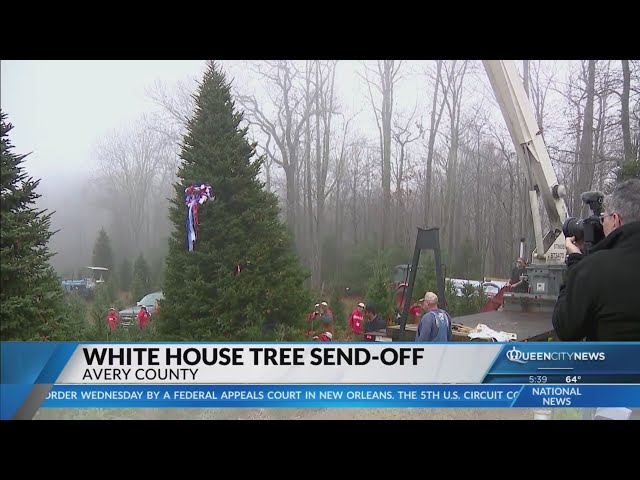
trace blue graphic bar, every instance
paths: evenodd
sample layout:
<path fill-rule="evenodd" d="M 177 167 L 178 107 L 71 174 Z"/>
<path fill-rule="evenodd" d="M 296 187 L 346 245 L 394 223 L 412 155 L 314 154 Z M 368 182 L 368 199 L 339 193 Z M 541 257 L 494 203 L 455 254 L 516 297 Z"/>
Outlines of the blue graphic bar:
<path fill-rule="evenodd" d="M 600 375 L 603 379 L 607 375 L 632 377 L 637 379 L 640 374 L 640 344 L 636 342 L 605 343 L 587 342 L 568 343 L 560 342 L 514 342 L 503 345 L 502 350 L 486 373 L 483 383 L 489 378 L 495 378 L 500 375 L 516 377 L 541 376 L 551 376 L 564 378 L 568 376 L 586 379 L 588 375 Z M 526 381 L 519 383 L 530 383 Z"/>
<path fill-rule="evenodd" d="M 579 375 L 569 374 L 537 374 L 531 375 L 488 374 L 483 381 L 484 384 L 525 384 L 542 385 L 546 384 L 563 385 L 588 384 L 640 384 L 640 374 L 583 374 Z"/>
<path fill-rule="evenodd" d="M 244 383 L 237 385 L 161 385 L 73 385 L 83 380 L 83 369 L 88 361 L 81 355 L 73 356 L 80 344 L 75 342 L 0 342 L 0 418 L 5 419 L 13 418 L 17 410 L 26 404 L 37 384 L 51 385 L 59 381 L 62 371 L 77 372 L 64 380 L 68 385 L 56 385 L 43 408 L 90 407 L 285 407 L 334 408 L 388 407 L 392 408 L 415 407 L 431 408 L 454 407 L 470 408 L 551 407 L 617 407 L 640 408 L 638 390 L 640 382 L 640 342 L 599 343 L 595 342 L 513 342 L 501 344 L 477 342 L 445 346 L 452 349 L 500 349 L 496 356 L 477 365 L 472 380 L 463 380 L 470 385 L 452 384 L 424 385 L 433 381 L 447 381 L 447 376 L 423 375 L 438 367 L 425 362 L 414 378 L 401 378 L 396 381 L 415 384 L 371 385 L 378 380 L 376 366 L 356 364 L 343 366 L 349 369 L 363 369 L 358 380 L 362 385 L 331 385 L 326 384 L 286 385 L 251 385 L 241 375 L 243 371 L 255 374 L 253 367 L 264 369 L 266 377 L 258 376 L 259 381 L 287 381 L 278 376 L 267 378 L 271 371 L 262 364 L 247 364 L 233 380 Z M 304 365 L 296 367 L 294 378 L 307 382 L 317 380 L 306 376 Z M 108 363 L 91 368 L 103 376 L 119 365 Z M 205 375 L 206 365 L 198 365 L 203 371 L 198 381 L 213 382 L 221 380 L 209 372 Z M 420 349 L 443 348 L 439 345 L 419 344 Z M 114 342 L 104 347 L 106 351 L 118 345 L 132 345 Z M 336 342 L 331 348 L 345 347 L 350 344 Z M 256 346 L 226 341 L 225 345 Z M 283 347 L 282 342 L 269 345 Z M 175 344 L 154 343 L 158 346 Z M 197 342 L 203 345 L 218 344 Z M 395 367 L 402 371 L 403 365 Z"/>
<path fill-rule="evenodd" d="M 640 385 L 507 385 L 486 384 L 482 385 L 56 385 L 42 405 L 42 408 L 279 408 L 515 408 L 617 407 L 640 408 Z"/>

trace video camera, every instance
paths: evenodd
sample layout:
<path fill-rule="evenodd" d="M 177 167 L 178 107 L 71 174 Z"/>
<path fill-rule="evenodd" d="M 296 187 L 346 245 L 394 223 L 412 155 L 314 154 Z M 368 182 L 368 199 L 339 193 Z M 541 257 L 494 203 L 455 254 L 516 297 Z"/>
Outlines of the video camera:
<path fill-rule="evenodd" d="M 604 210 L 604 193 L 597 191 L 589 191 L 581 194 L 581 198 L 584 203 L 589 206 L 593 214 L 587 218 L 579 219 L 575 217 L 570 217 L 565 220 L 562 231 L 565 237 L 575 237 L 576 241 L 584 240 L 584 255 L 588 254 L 596 244 L 605 237 L 603 227 L 601 221 L 601 216 Z"/>

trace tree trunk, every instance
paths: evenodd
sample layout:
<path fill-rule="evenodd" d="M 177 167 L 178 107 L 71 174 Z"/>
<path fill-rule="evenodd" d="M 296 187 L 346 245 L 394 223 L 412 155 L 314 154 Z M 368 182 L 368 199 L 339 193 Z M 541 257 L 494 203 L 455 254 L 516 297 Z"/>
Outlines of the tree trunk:
<path fill-rule="evenodd" d="M 622 60 L 623 78 L 623 86 L 621 102 L 621 120 L 624 148 L 624 161 L 630 161 L 634 158 L 631 138 L 629 105 L 630 99 L 630 93 L 631 77 L 630 73 L 629 60 Z"/>
<path fill-rule="evenodd" d="M 391 190 L 391 177 L 390 173 L 391 167 L 391 120 L 393 108 L 393 74 L 394 62 L 386 59 L 383 63 L 382 116 L 383 143 L 382 162 L 383 209 L 382 230 L 382 249 L 386 248 L 388 243 L 390 224 Z"/>
<path fill-rule="evenodd" d="M 308 268 L 312 267 L 310 260 L 312 257 L 312 251 L 313 247 L 312 240 L 314 236 L 314 232 L 312 190 L 312 176 L 311 172 L 312 168 L 311 159 L 311 142 L 312 140 L 310 120 L 308 116 L 305 122 L 305 182 L 306 226 L 307 230 L 306 239 L 306 248 L 304 249 L 307 256 L 306 264 Z M 305 93 L 307 105 L 311 104 L 310 77 L 309 67 L 307 62 L 306 87 Z"/>
<path fill-rule="evenodd" d="M 430 222 L 431 202 L 431 193 L 433 162 L 435 139 L 445 104 L 445 99 L 443 98 L 438 114 L 436 115 L 438 92 L 440 86 L 442 71 L 442 60 L 438 60 L 436 70 L 436 80 L 432 102 L 427 158 L 425 186 L 424 207 L 424 226 L 428 227 Z M 446 97 L 448 88 L 442 94 Z"/>
<path fill-rule="evenodd" d="M 578 189 L 574 198 L 574 212 L 580 212 L 583 217 L 588 211 L 588 207 L 582 203 L 580 194 L 585 191 L 590 190 L 592 185 L 595 166 L 593 155 L 593 131 L 595 76 L 595 60 L 589 60 L 586 90 L 586 100 L 582 136 L 580 146 L 579 160 Z"/>
<path fill-rule="evenodd" d="M 315 97 L 316 119 L 316 170 L 316 207 L 319 203 L 317 199 L 319 192 L 317 181 L 321 174 L 322 153 L 321 146 L 320 119 L 320 97 L 321 87 L 320 62 L 316 60 L 315 67 Z M 314 286 L 319 286 L 320 282 L 320 239 L 321 233 L 317 220 L 320 216 L 320 212 L 316 211 L 316 220 L 315 225 L 316 229 L 312 238 L 312 281 Z"/>

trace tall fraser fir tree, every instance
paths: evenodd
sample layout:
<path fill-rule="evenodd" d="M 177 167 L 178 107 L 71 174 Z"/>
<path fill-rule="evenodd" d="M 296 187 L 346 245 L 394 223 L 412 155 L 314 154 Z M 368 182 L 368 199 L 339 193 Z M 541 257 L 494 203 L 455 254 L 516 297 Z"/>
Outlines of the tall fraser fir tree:
<path fill-rule="evenodd" d="M 24 169 L 23 163 L 26 155 L 15 154 L 8 135 L 13 126 L 6 121 L 6 114 L 0 111 L 1 163 L 1 226 L 0 230 L 1 258 L 1 270 L 0 308 L 2 319 L 0 326 L 0 340 L 8 341 L 64 340 L 71 334 L 66 327 L 63 315 L 64 304 L 61 284 L 49 262 L 53 254 L 49 252 L 47 243 L 53 234 L 50 229 L 52 214 L 35 208 L 35 201 L 41 196 L 35 192 L 40 182 L 28 176 Z"/>
<path fill-rule="evenodd" d="M 248 341 L 274 339 L 282 327 L 299 325 L 310 302 L 310 293 L 302 286 L 307 274 L 302 268 L 287 229 L 278 218 L 279 210 L 276 196 L 266 190 L 258 177 L 264 158 L 252 158 L 253 149 L 246 138 L 247 129 L 240 129 L 242 114 L 236 111 L 228 82 L 217 64 L 210 62 L 198 90 L 195 113 L 188 123 L 181 154 L 182 163 L 178 172 L 179 181 L 175 186 L 175 197 L 170 208 L 170 217 L 175 229 L 170 239 L 164 286 L 164 298 L 158 320 L 159 333 L 166 338 L 189 340 L 229 340 Z M 185 187 L 209 183 L 215 194 L 215 201 L 209 201 L 199 206 L 199 233 L 194 249 L 189 252 L 187 238 L 187 208 L 184 201 Z"/>

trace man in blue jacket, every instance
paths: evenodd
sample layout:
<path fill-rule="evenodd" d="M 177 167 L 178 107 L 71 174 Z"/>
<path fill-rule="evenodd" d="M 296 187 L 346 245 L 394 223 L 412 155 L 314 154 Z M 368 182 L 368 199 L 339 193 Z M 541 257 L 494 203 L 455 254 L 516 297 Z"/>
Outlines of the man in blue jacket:
<path fill-rule="evenodd" d="M 445 310 L 438 307 L 438 298 L 436 294 L 432 292 L 427 292 L 424 297 L 423 305 L 426 312 L 423 316 L 418 325 L 416 335 L 416 342 L 447 342 L 451 340 L 452 336 L 452 321 L 450 315 Z"/>

